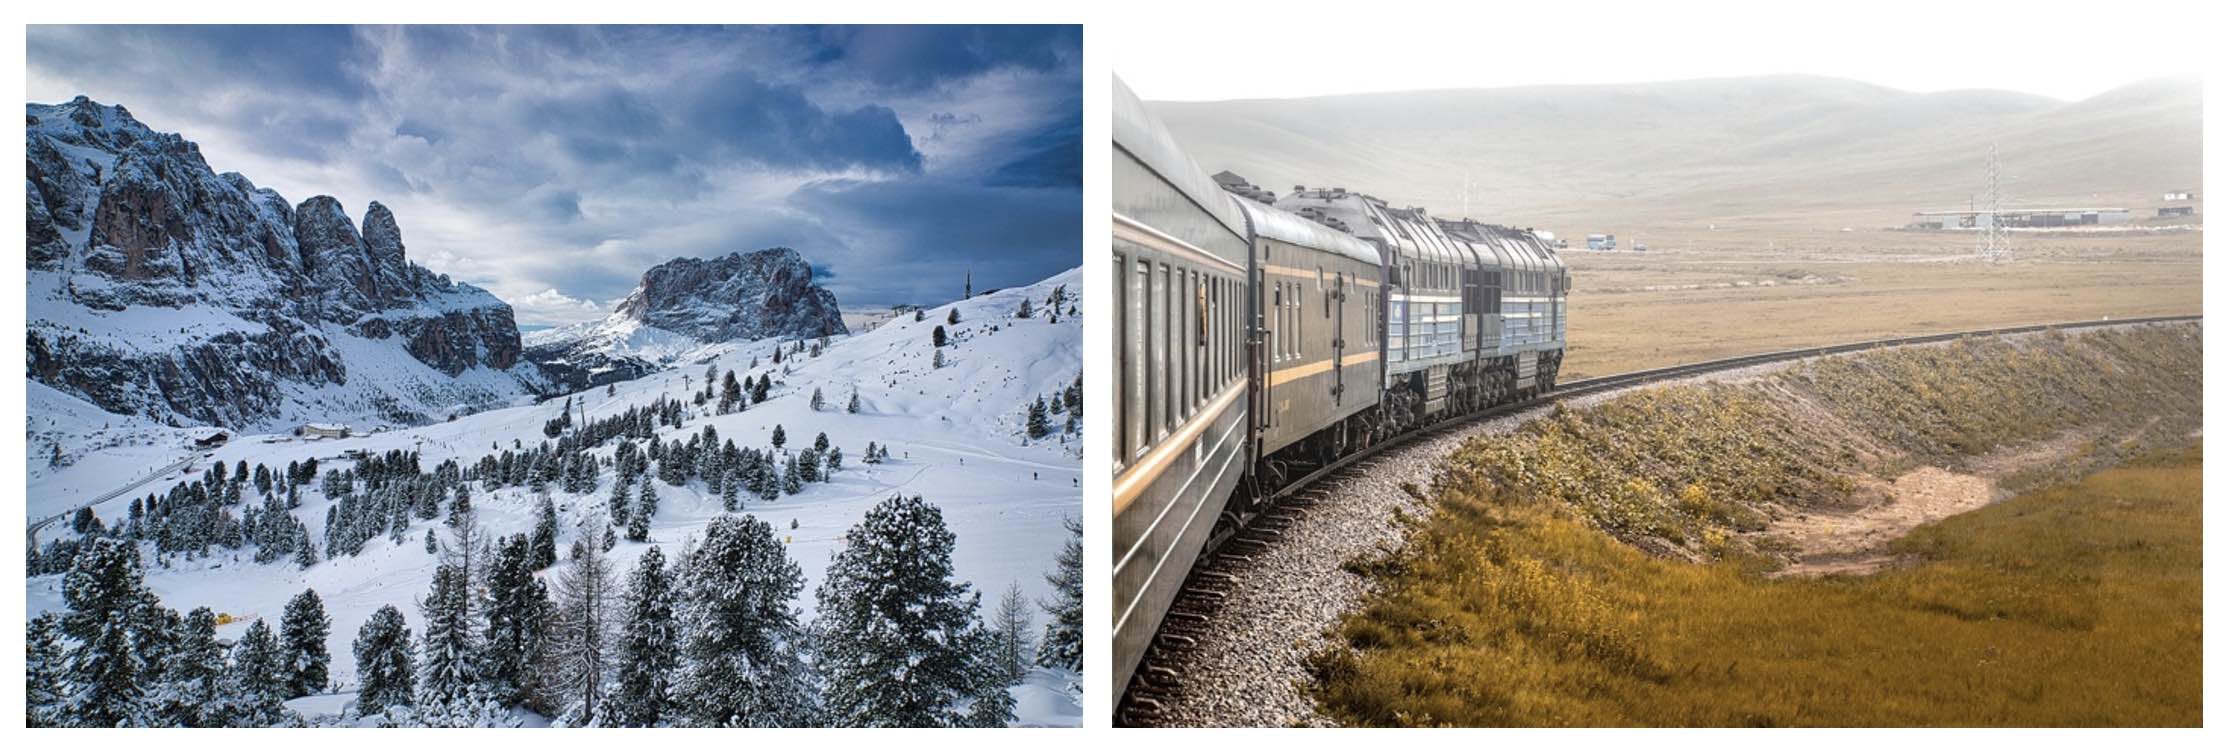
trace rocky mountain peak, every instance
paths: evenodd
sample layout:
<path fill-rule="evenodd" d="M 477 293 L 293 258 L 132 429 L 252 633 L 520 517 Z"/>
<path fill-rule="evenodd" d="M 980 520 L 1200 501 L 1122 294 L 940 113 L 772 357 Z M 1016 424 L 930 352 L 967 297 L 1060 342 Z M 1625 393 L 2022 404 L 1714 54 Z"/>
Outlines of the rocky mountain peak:
<path fill-rule="evenodd" d="M 531 367 L 510 377 L 492 376 L 473 387 L 439 385 L 478 367 L 506 371 L 516 366 L 521 347 L 510 307 L 481 289 L 453 283 L 407 262 L 399 224 L 387 206 L 371 202 L 360 230 L 336 198 L 320 195 L 296 204 L 238 174 L 213 172 L 196 145 L 177 134 L 152 131 L 123 108 L 80 97 L 65 104 L 27 104 L 27 265 L 32 274 L 30 343 L 36 380 L 81 396 L 112 412 L 229 425 L 271 422 L 294 389 L 309 386 L 327 408 L 376 407 L 382 420 L 411 422 L 444 405 L 490 402 L 541 378 Z M 447 378 L 417 386 L 382 386 L 350 379 L 353 369 L 395 375 L 413 360 Z M 137 307 L 176 312 L 136 315 L 109 323 L 107 314 Z M 375 342 L 345 352 L 334 344 L 342 335 Z M 363 356 L 379 349 L 394 349 L 393 358 Z"/>
<path fill-rule="evenodd" d="M 677 258 L 647 270 L 636 289 L 617 306 L 616 315 L 709 342 L 777 337 L 809 338 L 846 333 L 833 293 L 814 283 L 811 266 L 794 250 L 782 246 L 745 253 L 736 253 L 714 258 Z"/>

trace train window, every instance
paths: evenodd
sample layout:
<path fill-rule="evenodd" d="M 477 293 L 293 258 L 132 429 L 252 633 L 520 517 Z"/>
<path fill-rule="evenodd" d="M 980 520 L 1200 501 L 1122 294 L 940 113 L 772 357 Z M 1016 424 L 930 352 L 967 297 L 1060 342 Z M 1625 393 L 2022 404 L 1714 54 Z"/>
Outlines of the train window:
<path fill-rule="evenodd" d="M 1129 289 L 1126 295 L 1127 355 L 1129 366 L 1126 396 L 1125 421 L 1127 425 L 1127 451 L 1134 459 L 1147 446 L 1146 423 L 1148 404 L 1146 390 L 1149 372 L 1148 365 L 1147 335 L 1148 331 L 1147 288 L 1152 274 L 1150 262 L 1139 261 L 1133 274 L 1128 277 Z"/>
<path fill-rule="evenodd" d="M 1178 307 L 1178 280 L 1170 270 L 1170 265 L 1163 265 L 1163 301 L 1158 301 L 1158 305 L 1163 307 L 1163 359 L 1155 359 L 1154 364 L 1163 368 L 1163 434 L 1178 429 L 1178 371 L 1178 362 L 1185 358 L 1174 349 L 1181 337 L 1185 337 L 1185 330 L 1178 330 L 1178 312 L 1186 312 Z"/>

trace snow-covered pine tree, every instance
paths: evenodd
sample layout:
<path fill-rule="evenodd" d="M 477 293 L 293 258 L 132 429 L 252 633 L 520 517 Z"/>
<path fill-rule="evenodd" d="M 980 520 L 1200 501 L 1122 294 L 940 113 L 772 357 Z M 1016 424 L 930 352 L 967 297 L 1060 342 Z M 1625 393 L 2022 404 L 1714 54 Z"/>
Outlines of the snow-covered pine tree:
<path fill-rule="evenodd" d="M 781 449 L 787 440 L 785 430 L 781 424 L 777 424 L 774 428 L 771 434 L 771 443 L 774 448 Z"/>
<path fill-rule="evenodd" d="M 823 392 L 821 388 L 817 386 L 814 390 L 810 398 L 809 404 L 812 411 L 819 412 L 824 409 L 825 401 Z"/>
<path fill-rule="evenodd" d="M 636 510 L 647 523 L 658 514 L 658 488 L 652 488 L 652 479 L 643 476 L 643 488 L 639 488 L 636 492 Z"/>
<path fill-rule="evenodd" d="M 839 726 L 905 727 L 1003 726 L 1012 715 L 1013 701 L 997 663 L 993 636 L 977 618 L 979 598 L 967 583 L 953 579 L 951 557 L 955 539 L 937 507 L 918 497 L 894 497 L 876 505 L 846 534 L 845 549 L 836 556 L 817 592 L 818 666 L 825 679 L 826 708 L 832 723 Z"/>
<path fill-rule="evenodd" d="M 826 457 L 826 468 L 827 472 L 832 474 L 841 470 L 843 459 L 843 454 L 841 449 L 833 448 L 828 450 Z M 827 474 L 823 477 L 827 479 Z"/>
<path fill-rule="evenodd" d="M 941 369 L 947 364 L 942 349 L 938 349 L 933 352 L 932 365 L 933 369 Z"/>
<path fill-rule="evenodd" d="M 228 726 L 245 727 L 267 726 L 286 720 L 289 715 L 285 707 L 289 686 L 284 654 L 268 624 L 260 618 L 253 622 L 242 639 L 233 649 L 229 685 L 232 695 Z"/>
<path fill-rule="evenodd" d="M 553 700 L 556 716 L 572 724 L 588 724 L 600 709 L 600 697 L 604 691 L 610 659 L 613 608 L 618 601 L 616 582 L 601 549 L 577 549 L 578 555 L 557 578 L 554 592 L 558 608 L 552 616 L 546 671 L 547 696 Z M 605 527 L 584 527 L 585 532 L 597 532 Z"/>
<path fill-rule="evenodd" d="M 374 613 L 361 628 L 353 647 L 360 686 L 356 707 L 360 714 L 369 716 L 387 711 L 390 707 L 410 705 L 414 700 L 415 679 L 412 633 L 400 611 L 392 605 L 386 605 Z"/>
<path fill-rule="evenodd" d="M 702 544 L 679 558 L 675 576 L 676 627 L 680 628 L 680 668 L 673 695 L 679 724 L 686 726 L 813 726 L 820 722 L 806 634 L 793 605 L 803 587 L 803 576 L 768 524 L 748 515 L 718 517 L 707 526 Z"/>
<path fill-rule="evenodd" d="M 935 348 L 941 348 L 947 344 L 947 334 L 943 325 L 933 327 L 932 336 L 932 343 Z"/>
<path fill-rule="evenodd" d="M 1037 655 L 1037 663 L 1042 666 L 1073 671 L 1082 671 L 1083 641 L 1083 593 L 1082 522 L 1075 518 L 1065 518 L 1064 524 L 1071 534 L 1058 559 L 1056 567 L 1044 576 L 1052 590 L 1052 599 L 1041 603 L 1040 608 L 1049 614 Z"/>
<path fill-rule="evenodd" d="M 949 313 L 945 323 L 949 324 L 958 324 L 960 321 L 957 308 L 949 308 Z"/>
<path fill-rule="evenodd" d="M 628 487 L 624 485 L 615 485 L 607 503 L 607 516 L 614 519 L 624 519 L 630 516 L 634 509 L 631 502 Z"/>
<path fill-rule="evenodd" d="M 1026 297 L 1020 300 L 1016 315 L 1016 319 L 1029 319 L 1033 317 L 1033 301 Z"/>
<path fill-rule="evenodd" d="M 820 468 L 822 457 L 821 453 L 811 449 L 805 449 L 795 455 L 795 461 L 801 483 L 813 482 L 823 480 Z"/>
<path fill-rule="evenodd" d="M 610 695 L 604 696 L 597 720 L 606 727 L 651 727 L 659 724 L 669 711 L 669 686 L 677 660 L 679 630 L 675 623 L 672 580 L 659 547 L 647 549 L 629 576 L 621 600 L 617 634 L 613 650 L 614 673 Z"/>
<path fill-rule="evenodd" d="M 49 727 L 67 724 L 59 718 L 66 691 L 64 684 L 64 665 L 59 622 L 52 613 L 42 612 L 28 623 L 26 630 L 26 679 L 25 698 L 27 727 Z"/>
<path fill-rule="evenodd" d="M 544 634 L 551 606 L 548 590 L 536 575 L 534 545 L 524 534 L 502 538 L 488 569 L 488 593 L 481 660 L 481 678 L 496 700 L 508 706 L 525 705 L 537 700 L 535 662 L 544 649 Z"/>
<path fill-rule="evenodd" d="M 417 701 L 422 716 L 438 717 L 476 707 L 481 678 L 477 662 L 480 658 L 478 621 L 470 608 L 469 587 L 464 571 L 454 564 L 437 565 L 428 596 L 421 600 L 420 611 L 427 624 L 419 670 Z"/>
<path fill-rule="evenodd" d="M 846 411 L 852 414 L 856 414 L 860 412 L 861 408 L 860 396 L 856 386 L 852 389 L 850 397 L 847 403 Z"/>
<path fill-rule="evenodd" d="M 1017 583 L 1011 581 L 995 611 L 992 627 L 995 637 L 997 663 L 1008 685 L 1020 684 L 1033 663 L 1036 635 L 1032 626 L 1034 619 L 1030 603 Z"/>
<path fill-rule="evenodd" d="M 1035 399 L 1028 409 L 1026 421 L 1026 433 L 1031 438 L 1043 438 L 1052 431 L 1048 421 L 1047 408 L 1043 396 Z"/>
<path fill-rule="evenodd" d="M 184 727 L 220 727 L 226 725 L 225 699 L 228 687 L 225 651 L 215 636 L 215 614 L 205 606 L 187 613 L 176 636 L 174 649 L 166 661 L 155 698 L 156 719 L 165 726 Z"/>
<path fill-rule="evenodd" d="M 796 495 L 802 491 L 805 480 L 796 454 L 787 456 L 783 469 L 781 484 L 782 492 L 787 495 Z"/>
<path fill-rule="evenodd" d="M 311 695 L 323 690 L 329 682 L 330 654 L 326 644 L 331 625 L 321 599 L 313 589 L 306 589 L 288 602 L 283 613 L 281 629 L 282 661 L 287 683 L 286 691 L 289 698 Z"/>
<path fill-rule="evenodd" d="M 721 393 L 718 407 L 720 412 L 724 414 L 738 411 L 744 408 L 745 395 L 732 369 L 727 373 L 721 383 Z"/>
<path fill-rule="evenodd" d="M 426 531 L 425 544 L 425 551 L 429 554 L 434 554 L 438 552 L 439 548 L 439 543 L 434 529 L 430 528 Z"/>
<path fill-rule="evenodd" d="M 756 404 L 764 403 L 771 389 L 771 382 L 768 373 L 762 373 L 751 389 L 751 403 Z"/>
<path fill-rule="evenodd" d="M 557 546 L 558 528 L 555 504 L 551 496 L 546 493 L 539 497 L 536 523 L 532 536 L 530 555 L 534 558 L 531 562 L 532 569 L 538 571 L 556 564 L 558 554 Z"/>
<path fill-rule="evenodd" d="M 631 513 L 626 522 L 625 536 L 631 541 L 642 542 L 648 540 L 648 518 L 639 511 Z M 733 491 L 728 496 L 733 500 Z"/>
<path fill-rule="evenodd" d="M 73 726 L 96 727 L 139 726 L 149 721 L 143 696 L 145 681 L 140 645 L 149 633 L 154 599 L 144 586 L 138 548 L 130 542 L 102 537 L 89 537 L 79 544 L 77 555 L 63 579 L 63 593 L 66 610 L 59 621 L 63 635 L 71 642 L 63 658 L 67 695 L 57 720 Z"/>

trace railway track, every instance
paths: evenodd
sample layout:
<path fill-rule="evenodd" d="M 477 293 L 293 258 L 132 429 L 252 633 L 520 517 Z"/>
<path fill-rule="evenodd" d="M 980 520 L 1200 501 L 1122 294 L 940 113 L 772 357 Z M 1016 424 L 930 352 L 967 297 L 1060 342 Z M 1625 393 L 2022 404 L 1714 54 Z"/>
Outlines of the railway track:
<path fill-rule="evenodd" d="M 1170 660 L 1188 655 L 1206 635 L 1217 631 L 1213 617 L 1240 585 L 1235 574 L 1279 546 L 1299 517 L 1331 495 L 1377 473 L 1375 460 L 1432 439 L 1469 431 L 1484 421 L 1516 415 L 1554 403 L 1654 383 L 1774 363 L 1885 348 L 2066 329 L 2200 321 L 2199 315 L 2052 323 L 1880 339 L 1753 354 L 1579 380 L 1559 386 L 1535 398 L 1493 407 L 1409 431 L 1305 474 L 1275 492 L 1266 506 L 1213 535 L 1176 601 L 1169 610 L 1117 709 L 1117 724 L 1127 726 L 1165 724 L 1164 699 L 1184 685 L 1184 665 Z"/>

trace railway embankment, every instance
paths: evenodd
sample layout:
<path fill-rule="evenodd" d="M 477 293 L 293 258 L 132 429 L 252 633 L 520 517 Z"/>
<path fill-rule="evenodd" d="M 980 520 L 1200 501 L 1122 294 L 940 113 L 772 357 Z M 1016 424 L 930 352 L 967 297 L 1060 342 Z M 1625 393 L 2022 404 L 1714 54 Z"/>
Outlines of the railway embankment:
<path fill-rule="evenodd" d="M 1370 587 L 1309 660 L 1319 715 L 1354 724 L 2156 724 L 2198 721 L 2198 679 L 2190 702 L 2176 682 L 2199 654 L 2199 435 L 2202 399 L 2201 325 L 2184 323 L 2059 331 L 1871 351 L 1760 367 L 1585 399 L 1533 415 L 1507 432 L 1469 437 L 1442 460 L 1403 545 L 1348 561 Z"/>

